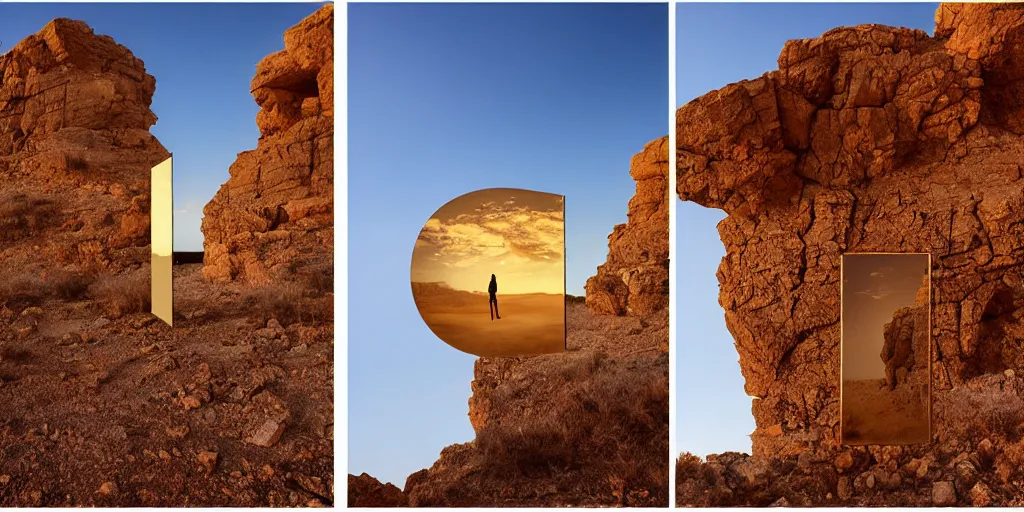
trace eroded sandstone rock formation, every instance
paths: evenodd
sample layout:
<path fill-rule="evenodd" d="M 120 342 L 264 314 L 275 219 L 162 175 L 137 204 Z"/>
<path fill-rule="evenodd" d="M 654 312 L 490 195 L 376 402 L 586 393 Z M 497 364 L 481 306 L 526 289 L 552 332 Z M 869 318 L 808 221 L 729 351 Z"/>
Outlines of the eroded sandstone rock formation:
<path fill-rule="evenodd" d="M 637 193 L 629 202 L 629 223 L 617 226 L 610 238 L 610 258 L 587 283 L 586 305 L 571 300 L 567 305 L 567 340 L 565 353 L 526 357 L 503 358 L 483 357 L 475 362 L 468 416 L 476 434 L 474 441 L 445 447 L 434 465 L 409 476 L 403 490 L 411 506 L 668 506 L 668 466 L 663 454 L 668 445 L 668 412 L 667 207 L 670 194 L 667 188 L 667 138 L 651 142 L 632 161 L 631 174 L 637 182 Z"/>
<path fill-rule="evenodd" d="M 0 205 L 0 256 L 10 267 L 28 271 L 44 266 L 62 265 L 92 271 L 104 271 L 148 261 L 149 227 L 149 176 L 152 167 L 170 155 L 148 130 L 157 120 L 150 107 L 156 80 L 146 73 L 143 62 L 108 36 L 98 36 L 83 22 L 57 18 L 0 56 Z"/>
<path fill-rule="evenodd" d="M 262 59 L 252 82 L 252 92 L 261 109 L 256 119 L 261 135 L 257 148 L 240 154 L 229 170 L 231 176 L 204 209 L 203 224 L 205 259 L 204 276 L 219 281 L 242 280 L 255 284 L 265 284 L 276 278 L 288 278 L 295 275 L 332 273 L 333 263 L 333 4 L 328 4 L 284 34 L 285 49 Z"/>
<path fill-rule="evenodd" d="M 839 415 L 839 256 L 846 252 L 926 252 L 932 254 L 932 375 L 935 390 L 950 390 L 979 375 L 1024 366 L 1024 141 L 1022 101 L 1024 65 L 1024 4 L 942 5 L 937 12 L 935 38 L 919 30 L 870 25 L 834 29 L 815 39 L 789 41 L 780 53 L 779 70 L 711 92 L 677 110 L 678 197 L 728 213 L 718 227 L 727 252 L 719 268 L 720 303 L 738 351 L 757 426 L 753 437 L 755 454 L 782 456 L 837 443 Z"/>
<path fill-rule="evenodd" d="M 358 476 L 348 474 L 348 487 L 349 491 L 348 502 L 348 507 L 403 507 L 408 505 L 408 500 L 404 493 L 397 487 L 389 483 L 382 483 L 375 478 L 363 472 Z"/>
<path fill-rule="evenodd" d="M 630 174 L 636 182 L 636 192 L 628 203 L 628 223 L 616 225 L 609 237 L 609 252 L 607 260 L 586 283 L 586 303 L 597 314 L 643 316 L 652 314 L 665 308 L 668 303 L 668 153 L 668 137 L 651 142 L 631 159 Z"/>
<path fill-rule="evenodd" d="M 930 325 L 929 290 L 928 277 L 925 276 L 923 284 L 918 290 L 913 305 L 901 308 L 894 313 L 893 320 L 885 325 L 883 332 L 883 346 L 880 357 L 885 366 L 886 381 L 891 389 L 908 385 L 917 390 L 921 391 L 923 400 L 928 401 L 928 372 L 929 356 L 928 352 L 929 342 L 928 338 Z"/>

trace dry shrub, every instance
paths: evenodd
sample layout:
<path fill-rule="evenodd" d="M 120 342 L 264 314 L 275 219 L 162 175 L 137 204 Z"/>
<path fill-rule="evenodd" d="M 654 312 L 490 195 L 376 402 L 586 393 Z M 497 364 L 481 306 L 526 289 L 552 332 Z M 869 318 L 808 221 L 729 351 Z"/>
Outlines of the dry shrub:
<path fill-rule="evenodd" d="M 73 273 L 61 270 L 53 271 L 48 273 L 45 280 L 52 295 L 67 300 L 75 300 L 85 297 L 91 284 L 95 281 L 95 277 L 91 275 Z"/>
<path fill-rule="evenodd" d="M 85 158 L 78 154 L 69 154 L 71 153 L 65 155 L 65 161 L 66 169 L 70 171 L 84 171 L 88 169 L 89 165 Z"/>
<path fill-rule="evenodd" d="M 37 196 L 29 196 L 25 194 L 16 194 L 0 198 L 0 241 L 12 242 L 38 234 L 42 229 L 53 224 L 57 213 L 56 205 L 49 198 Z"/>
<path fill-rule="evenodd" d="M 565 299 L 567 304 L 584 304 L 585 306 L 586 300 L 586 296 L 577 296 L 566 294 Z"/>
<path fill-rule="evenodd" d="M 0 304 L 5 304 L 9 307 L 24 307 L 40 305 L 49 295 L 47 288 L 41 279 L 33 274 L 24 273 L 5 277 L 0 282 Z"/>
<path fill-rule="evenodd" d="M 243 304 L 256 315 L 261 324 L 265 324 L 272 317 L 285 326 L 296 323 L 315 324 L 333 321 L 333 295 L 314 296 L 317 292 L 301 284 L 293 282 L 285 282 L 278 284 L 254 289 L 245 295 Z"/>
<path fill-rule="evenodd" d="M 88 295 L 94 299 L 100 301 L 105 314 L 112 319 L 116 319 L 132 313 L 149 312 L 151 304 L 151 280 L 148 268 L 144 268 L 128 274 L 109 275 L 98 278 L 88 289 Z"/>
<path fill-rule="evenodd" d="M 6 304 L 10 307 L 25 307 L 42 305 L 47 299 L 55 298 L 66 300 L 74 300 L 83 298 L 93 279 L 91 276 L 73 273 L 61 270 L 46 272 L 45 278 L 32 273 L 22 273 L 11 276 L 0 276 L 0 304 Z"/>
<path fill-rule="evenodd" d="M 701 458 L 688 452 L 683 452 L 676 461 L 676 477 L 677 485 L 682 482 L 688 479 L 704 479 L 706 475 L 705 466 Z"/>
<path fill-rule="evenodd" d="M 495 478 L 518 478 L 543 482 L 557 481 L 569 472 L 579 472 L 570 481 L 574 486 L 583 484 L 592 495 L 616 494 L 628 505 L 667 506 L 668 484 L 668 380 L 662 371 L 617 371 L 604 368 L 603 356 L 588 360 L 583 357 L 562 373 L 571 376 L 550 401 L 531 405 L 535 411 L 528 417 L 512 417 L 500 422 L 491 421 L 478 434 L 476 442 L 483 455 L 483 471 Z M 510 400 L 530 394 L 528 390 L 515 388 L 526 384 L 505 383 L 501 387 L 507 388 L 493 397 L 495 409 Z"/>
<path fill-rule="evenodd" d="M 1000 437 L 1011 442 L 1018 442 L 1024 433 L 1024 398 L 998 389 L 973 389 L 965 387 L 958 387 L 943 393 L 937 403 L 937 410 L 939 418 L 937 422 L 949 437 L 980 440 L 985 437 Z"/>
<path fill-rule="evenodd" d="M 308 296 L 320 297 L 328 293 L 333 293 L 334 282 L 333 267 L 328 266 L 307 271 L 299 274 L 299 283 L 305 290 L 305 294 Z"/>

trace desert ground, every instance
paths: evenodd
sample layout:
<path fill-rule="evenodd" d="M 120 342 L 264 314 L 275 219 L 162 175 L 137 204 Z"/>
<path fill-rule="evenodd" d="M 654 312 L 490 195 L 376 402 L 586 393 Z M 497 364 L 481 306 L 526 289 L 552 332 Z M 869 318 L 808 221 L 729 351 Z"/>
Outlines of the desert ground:
<path fill-rule="evenodd" d="M 333 504 L 333 327 L 330 286 L 282 285 L 257 290 L 240 284 L 214 284 L 200 277 L 201 264 L 175 266 L 175 327 L 171 329 L 149 313 L 149 266 L 118 275 L 52 274 L 43 279 L 31 274 L 0 274 L 0 457 L 0 506 L 329 506 Z"/>
<path fill-rule="evenodd" d="M 594 314 L 582 301 L 569 297 L 566 311 L 568 332 L 566 352 L 525 358 L 478 359 L 469 419 L 477 430 L 476 439 L 444 448 L 434 466 L 408 476 L 403 489 L 381 483 L 369 475 L 349 475 L 349 506 L 477 507 L 598 507 L 619 506 L 668 507 L 668 329 L 667 311 L 643 318 Z"/>
<path fill-rule="evenodd" d="M 890 391 L 884 379 L 865 379 L 863 380 L 844 380 L 842 390 L 842 435 L 844 444 L 859 445 L 886 445 L 928 443 L 930 439 L 929 426 L 929 404 L 927 394 L 921 394 L 910 387 L 900 386 Z"/>
<path fill-rule="evenodd" d="M 534 294 L 498 295 L 498 310 L 502 318 L 491 320 L 487 295 L 464 292 L 441 294 L 416 294 L 416 302 L 423 320 L 439 338 L 459 350 L 476 355 L 492 357 L 508 357 L 562 352 L 565 347 L 565 302 L 562 296 L 551 294 Z"/>

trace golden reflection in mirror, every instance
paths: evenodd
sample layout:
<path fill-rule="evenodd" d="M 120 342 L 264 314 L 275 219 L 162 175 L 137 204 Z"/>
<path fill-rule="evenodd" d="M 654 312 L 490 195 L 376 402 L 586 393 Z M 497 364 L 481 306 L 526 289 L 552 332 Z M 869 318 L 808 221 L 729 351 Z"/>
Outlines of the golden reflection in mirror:
<path fill-rule="evenodd" d="M 152 314 L 172 326 L 173 308 L 173 282 L 172 275 L 173 253 L 173 203 L 172 180 L 172 157 L 152 168 L 151 185 L 151 206 L 150 210 L 151 226 L 151 294 Z"/>
<path fill-rule="evenodd" d="M 434 334 L 454 348 L 477 356 L 506 357 L 562 352 L 566 341 L 564 196 L 521 189 L 497 188 L 474 191 L 449 201 L 429 218 L 418 235 L 412 255 L 411 282 L 413 297 L 421 317 Z"/>
<path fill-rule="evenodd" d="M 930 253 L 852 253 L 841 256 L 841 421 L 840 426 L 842 443 L 849 445 L 895 445 L 929 443 L 931 436 L 931 313 Z"/>

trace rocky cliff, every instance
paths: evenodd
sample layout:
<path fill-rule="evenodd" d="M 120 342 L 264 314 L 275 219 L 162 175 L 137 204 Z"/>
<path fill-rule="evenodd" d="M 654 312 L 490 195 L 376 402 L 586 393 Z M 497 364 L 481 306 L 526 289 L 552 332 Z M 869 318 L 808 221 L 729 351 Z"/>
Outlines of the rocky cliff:
<path fill-rule="evenodd" d="M 846 252 L 927 252 L 932 254 L 933 325 L 931 350 L 934 390 L 950 390 L 982 374 L 1024 366 L 1022 318 L 1024 307 L 1024 143 L 1020 94 L 1024 75 L 1024 4 L 953 4 L 939 7 L 934 38 L 919 30 L 870 25 L 832 29 L 818 38 L 789 41 L 782 50 L 776 71 L 708 93 L 677 110 L 677 192 L 681 199 L 724 210 L 729 215 L 718 226 L 727 253 L 719 268 L 720 296 L 727 326 L 734 337 L 757 428 L 753 436 L 755 454 L 782 456 L 837 443 L 839 412 L 839 256 Z"/>
<path fill-rule="evenodd" d="M 402 507 L 407 506 L 408 500 L 404 493 L 398 488 L 390 483 L 384 484 L 366 473 L 362 473 L 360 476 L 348 475 L 348 487 L 349 491 L 348 502 L 348 507 Z"/>
<path fill-rule="evenodd" d="M 636 182 L 636 191 L 628 204 L 628 223 L 616 225 L 609 237 L 609 252 L 607 260 L 586 283 L 586 303 L 596 314 L 643 316 L 658 312 L 667 306 L 669 285 L 668 256 L 668 137 L 651 142 L 631 159 L 630 174 Z"/>
<path fill-rule="evenodd" d="M 256 150 L 242 152 L 229 169 L 230 177 L 204 209 L 203 224 L 205 259 L 204 276 L 217 281 L 241 280 L 254 284 L 265 284 L 277 279 L 333 274 L 333 29 L 334 17 L 333 4 L 328 4 L 286 32 L 284 38 L 285 49 L 266 57 L 259 64 L 250 88 L 261 109 L 256 118 L 261 134 Z"/>
<path fill-rule="evenodd" d="M 927 403 L 929 388 L 928 379 L 929 354 L 930 300 L 928 277 L 925 276 L 921 287 L 919 288 L 913 305 L 901 308 L 894 313 L 892 321 L 885 325 L 883 331 L 883 349 L 879 356 L 885 365 L 886 380 L 892 389 L 907 386 L 921 393 L 923 402 Z"/>
<path fill-rule="evenodd" d="M 614 227 L 608 260 L 588 282 L 586 304 L 567 298 L 567 340 L 565 353 L 513 358 L 480 358 L 475 362 L 468 416 L 476 435 L 473 441 L 444 448 L 435 464 L 408 477 L 403 491 L 410 506 L 668 506 L 668 413 L 667 206 L 668 148 L 666 139 L 658 139 L 632 158 L 631 175 L 638 181 L 636 195 L 629 201 L 629 223 Z M 364 479 L 348 492 L 352 501 L 377 488 Z"/>
<path fill-rule="evenodd" d="M 97 36 L 85 23 L 61 18 L 53 21 L 0 56 L 0 257 L 8 267 L 29 273 L 64 265 L 82 271 L 106 271 L 147 262 L 149 239 L 149 170 L 170 155 L 148 130 L 157 120 L 150 107 L 156 80 L 146 73 L 143 62 L 108 36 Z"/>

